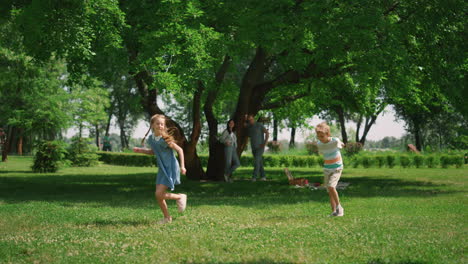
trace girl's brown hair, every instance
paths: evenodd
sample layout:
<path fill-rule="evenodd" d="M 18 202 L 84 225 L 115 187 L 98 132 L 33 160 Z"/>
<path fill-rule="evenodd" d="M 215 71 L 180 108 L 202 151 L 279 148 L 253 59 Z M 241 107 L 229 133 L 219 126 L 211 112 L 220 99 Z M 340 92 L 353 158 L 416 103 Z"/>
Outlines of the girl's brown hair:
<path fill-rule="evenodd" d="M 144 142 L 148 134 L 152 129 L 157 119 L 163 119 L 165 124 L 165 130 L 161 131 L 160 130 L 161 137 L 165 140 L 168 145 L 173 142 L 175 141 L 174 138 L 172 129 L 168 129 L 167 124 L 167 120 L 166 116 L 159 114 L 155 114 L 157 115 L 153 115 L 150 120 L 150 126 L 144 137 L 141 142 L 141 145 L 144 145 Z M 155 134 L 155 132 L 153 129 L 153 134 Z"/>

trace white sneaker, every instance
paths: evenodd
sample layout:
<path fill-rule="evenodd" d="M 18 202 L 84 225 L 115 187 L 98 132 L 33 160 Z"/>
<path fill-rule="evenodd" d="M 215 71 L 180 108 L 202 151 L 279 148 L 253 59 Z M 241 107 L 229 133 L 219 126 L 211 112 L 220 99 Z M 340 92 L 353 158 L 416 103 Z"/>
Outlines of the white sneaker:
<path fill-rule="evenodd" d="M 256 178 L 252 178 L 252 182 L 256 182 L 257 179 Z"/>
<path fill-rule="evenodd" d="M 229 182 L 229 175 L 228 174 L 224 174 L 224 176 L 225 182 Z"/>
<path fill-rule="evenodd" d="M 266 177 L 262 177 L 261 180 L 262 181 L 267 181 Z"/>
<path fill-rule="evenodd" d="M 161 219 L 159 222 L 158 220 L 158 224 L 162 224 L 161 225 L 165 224 L 170 223 L 172 222 L 172 218 L 165 218 Z"/>
<path fill-rule="evenodd" d="M 337 215 L 335 216 L 344 216 L 344 208 L 340 205 L 338 205 L 335 212 L 333 212 Z"/>
<path fill-rule="evenodd" d="M 181 194 L 180 193 L 181 197 L 180 199 L 176 201 L 178 209 L 179 212 L 183 212 L 185 210 L 187 201 L 187 195 L 185 194 Z"/>

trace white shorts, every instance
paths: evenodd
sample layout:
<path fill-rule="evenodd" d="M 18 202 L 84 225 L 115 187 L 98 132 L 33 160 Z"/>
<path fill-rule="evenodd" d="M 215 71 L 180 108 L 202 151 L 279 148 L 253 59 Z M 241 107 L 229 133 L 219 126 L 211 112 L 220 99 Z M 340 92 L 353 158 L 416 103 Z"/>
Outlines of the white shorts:
<path fill-rule="evenodd" d="M 324 181 L 323 183 L 326 188 L 331 187 L 336 188 L 338 182 L 341 176 L 343 168 L 338 168 L 338 169 L 332 170 L 324 170 Z"/>

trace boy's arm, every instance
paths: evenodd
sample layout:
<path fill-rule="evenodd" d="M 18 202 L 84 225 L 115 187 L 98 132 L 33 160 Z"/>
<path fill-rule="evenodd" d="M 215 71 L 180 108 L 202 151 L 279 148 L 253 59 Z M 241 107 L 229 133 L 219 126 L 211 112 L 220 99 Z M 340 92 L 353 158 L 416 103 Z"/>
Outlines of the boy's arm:
<path fill-rule="evenodd" d="M 180 162 L 180 170 L 183 175 L 185 175 L 186 171 L 185 165 L 184 162 L 184 154 L 182 148 L 179 147 L 176 143 L 172 142 L 169 144 L 168 144 L 170 148 L 174 149 L 178 154 Z"/>
<path fill-rule="evenodd" d="M 134 147 L 133 150 L 133 152 L 138 153 L 140 153 L 150 155 L 154 155 L 154 153 L 152 149 L 142 148 Z"/>

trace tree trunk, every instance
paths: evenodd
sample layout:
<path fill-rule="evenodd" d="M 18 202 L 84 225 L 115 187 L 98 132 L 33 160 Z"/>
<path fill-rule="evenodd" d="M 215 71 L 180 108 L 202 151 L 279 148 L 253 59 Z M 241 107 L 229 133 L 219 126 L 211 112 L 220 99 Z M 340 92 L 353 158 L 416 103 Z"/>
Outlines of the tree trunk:
<path fill-rule="evenodd" d="M 3 146 L 2 147 L 2 162 L 7 162 L 8 160 L 8 155 L 10 151 L 12 139 L 13 139 L 13 127 L 9 126 L 8 125 L 8 130 L 7 132 L 6 139 Z"/>
<path fill-rule="evenodd" d="M 196 152 L 192 153 L 185 153 L 187 141 L 185 137 L 184 132 L 178 123 L 167 117 L 168 119 L 167 126 L 169 130 L 174 127 L 177 128 L 175 134 L 173 135 L 176 142 L 184 151 L 184 155 L 187 156 L 185 163 L 186 168 L 190 168 L 191 171 L 187 171 L 187 178 L 194 180 L 198 180 L 205 177 L 201 163 L 198 156 Z M 156 89 L 149 89 L 148 83 L 151 82 L 151 77 L 148 71 L 143 71 L 134 75 L 135 81 L 142 99 L 142 104 L 148 115 L 150 117 L 156 114 L 160 114 L 164 115 L 164 112 L 158 107 L 156 99 L 157 97 L 157 93 Z"/>
<path fill-rule="evenodd" d="M 361 125 L 362 124 L 363 116 L 362 114 L 359 114 L 359 119 L 356 125 L 356 129 L 355 142 L 359 142 L 360 140 L 360 135 L 359 137 Z"/>
<path fill-rule="evenodd" d="M 229 56 L 225 56 L 224 60 L 222 64 L 218 70 L 215 76 L 215 87 L 209 91 L 204 105 L 204 111 L 206 119 L 208 124 L 209 132 L 209 156 L 206 174 L 207 179 L 212 180 L 223 180 L 223 176 L 225 164 L 224 151 L 224 145 L 219 142 L 217 137 L 218 129 L 218 121 L 215 116 L 213 112 L 213 105 L 216 99 L 218 92 L 223 81 L 226 73 L 229 67 L 231 60 Z M 241 127 L 236 122 L 236 128 Z"/>
<path fill-rule="evenodd" d="M 363 134 L 359 141 L 356 142 L 360 142 L 364 147 L 366 140 L 366 138 L 369 132 L 371 127 L 374 125 L 376 120 L 379 113 L 377 114 L 370 117 L 371 118 L 367 117 L 366 120 Z"/>
<path fill-rule="evenodd" d="M 336 113 L 337 113 L 340 125 L 342 137 L 343 143 L 345 143 L 345 145 L 348 141 L 346 129 L 345 122 L 344 112 L 341 106 L 336 106 L 335 109 Z"/>
<path fill-rule="evenodd" d="M 23 154 L 23 133 L 24 129 L 20 128 L 18 129 L 18 133 L 17 150 L 17 154 L 20 156 L 24 155 Z"/>
<path fill-rule="evenodd" d="M 256 86 L 263 81 L 265 75 L 267 70 L 267 53 L 260 47 L 256 49 L 256 53 L 243 78 L 238 99 L 236 110 L 234 115 L 234 119 L 238 129 L 236 132 L 238 145 L 237 150 L 239 156 L 246 147 L 248 138 L 246 132 L 245 125 L 245 115 L 248 114 L 256 115 L 258 112 L 261 105 L 261 101 L 256 101 L 264 97 L 254 94 L 260 92 L 255 90 Z"/>
<path fill-rule="evenodd" d="M 273 141 L 278 141 L 278 122 L 276 118 L 274 116 L 273 123 Z"/>
<path fill-rule="evenodd" d="M 120 132 L 120 137 L 122 150 L 127 149 L 129 148 L 128 143 L 127 137 L 125 132 L 124 125 L 125 125 L 124 120 L 122 120 L 121 118 L 118 120 Z"/>
<path fill-rule="evenodd" d="M 197 154 L 196 146 L 198 142 L 201 132 L 201 113 L 200 115 L 201 107 L 201 97 L 204 90 L 203 82 L 198 81 L 198 86 L 193 99 L 192 118 L 192 125 L 193 123 L 192 131 L 190 137 L 190 141 L 187 142 L 184 147 L 184 153 L 187 172 L 187 177 L 190 179 L 203 179 L 207 177 L 204 171 L 200 160 Z"/>
<path fill-rule="evenodd" d="M 100 139 L 99 126 L 97 123 L 95 126 L 96 133 L 95 138 L 96 147 L 97 146 L 99 150 L 101 149 L 100 146 Z"/>
<path fill-rule="evenodd" d="M 422 139 L 420 125 L 417 121 L 415 122 L 414 123 L 414 134 L 416 147 L 418 151 L 421 151 L 422 149 L 423 144 Z"/>
<path fill-rule="evenodd" d="M 107 135 L 108 137 L 110 129 L 111 121 L 113 114 L 111 110 L 111 114 L 110 112 L 107 122 L 105 131 L 105 135 Z"/>
<path fill-rule="evenodd" d="M 289 145 L 289 149 L 294 149 L 295 147 L 295 139 L 296 129 L 295 127 L 291 127 L 291 133 Z"/>

